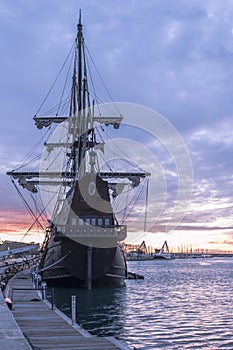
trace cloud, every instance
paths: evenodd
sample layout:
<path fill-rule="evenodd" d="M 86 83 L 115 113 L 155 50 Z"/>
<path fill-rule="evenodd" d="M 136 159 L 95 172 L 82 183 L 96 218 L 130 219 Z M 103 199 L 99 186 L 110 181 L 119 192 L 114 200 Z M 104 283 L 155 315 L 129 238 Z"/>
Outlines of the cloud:
<path fill-rule="evenodd" d="M 222 228 L 231 227 L 232 217 L 232 142 L 232 110 L 233 72 L 232 60 L 233 48 L 233 9 L 231 1 L 201 0 L 190 1 L 178 0 L 174 2 L 164 0 L 140 2 L 135 0 L 125 1 L 83 1 L 78 2 L 71 0 L 66 2 L 58 0 L 44 1 L 20 0 L 16 2 L 4 1 L 0 2 L 1 54 L 0 60 L 1 86 L 0 174 L 1 208 L 7 209 L 18 207 L 8 180 L 4 175 L 5 171 L 14 168 L 39 138 L 41 133 L 33 126 L 32 119 L 40 104 L 54 80 L 72 44 L 75 35 L 79 9 L 81 6 L 86 43 L 114 99 L 118 101 L 134 102 L 157 110 L 173 124 L 186 142 L 193 164 L 194 178 L 192 204 L 184 221 L 184 227 Z M 177 179 L 175 175 L 175 167 L 165 149 L 152 142 L 145 134 L 136 133 L 134 138 L 146 145 L 155 155 L 164 172 L 167 187 L 169 203 L 161 219 L 161 226 L 169 217 L 171 208 L 177 194 Z M 97 92 L 105 102 L 109 99 L 99 83 Z M 55 105 L 55 94 L 50 101 Z M 147 168 L 145 160 L 142 168 Z"/>

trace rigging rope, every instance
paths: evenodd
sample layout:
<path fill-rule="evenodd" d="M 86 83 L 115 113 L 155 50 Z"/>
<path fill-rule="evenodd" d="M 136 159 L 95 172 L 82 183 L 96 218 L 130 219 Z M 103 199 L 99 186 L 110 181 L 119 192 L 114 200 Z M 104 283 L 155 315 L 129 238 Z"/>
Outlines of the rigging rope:
<path fill-rule="evenodd" d="M 131 209 L 128 210 L 128 213 L 125 218 L 122 222 L 122 225 L 128 217 L 129 217 L 130 213 L 136 205 L 137 205 L 142 194 L 145 186 L 145 181 L 142 182 L 142 186 L 141 190 L 138 191 L 138 194 L 134 202 L 133 201 L 133 197 L 132 199 L 128 205 L 131 205 Z M 131 204 L 132 202 L 132 206 Z"/>
<path fill-rule="evenodd" d="M 20 193 L 20 197 L 23 201 L 23 202 L 27 203 L 27 209 L 29 208 L 30 210 L 33 214 L 33 218 L 34 220 L 30 227 L 29 227 L 27 231 L 24 235 L 21 240 L 22 241 L 30 231 L 35 224 L 36 222 L 41 228 L 43 232 L 45 229 L 41 224 L 39 220 L 40 216 L 41 218 L 44 213 L 45 213 L 46 209 L 50 204 L 57 194 L 56 192 L 53 192 L 53 195 L 50 200 L 45 207 L 42 203 L 39 204 L 43 207 L 42 208 L 37 216 L 35 216 L 35 215 L 28 204 L 23 196 L 20 192 L 18 188 L 17 188 L 15 184 L 14 185 L 18 193 Z M 45 220 L 48 218 L 44 217 L 44 221 Z M 31 196 L 34 201 L 36 200 Z M 30 214 L 32 217 L 31 213 Z"/>
<path fill-rule="evenodd" d="M 23 202 L 25 206 L 29 213 L 35 221 L 39 225 L 42 230 L 44 230 L 43 226 L 41 224 L 35 215 L 27 202 L 18 188 L 15 184 L 14 180 L 11 177 L 11 180 L 19 196 Z"/>
<path fill-rule="evenodd" d="M 35 114 L 35 115 L 39 115 L 38 114 L 43 106 L 48 97 L 49 96 L 57 81 L 67 62 L 70 55 L 73 50 L 75 43 L 74 43 L 71 48 L 65 60 L 56 77 L 55 80 L 49 90 L 45 97 L 42 101 L 36 113 Z"/>
<path fill-rule="evenodd" d="M 61 258 L 57 260 L 57 261 L 46 267 L 42 269 L 38 270 L 38 272 L 43 272 L 58 264 L 60 262 L 64 260 L 67 256 L 71 254 L 71 251 L 68 252 L 68 253 Z"/>
<path fill-rule="evenodd" d="M 144 225 L 144 232 L 146 232 L 147 218 L 148 201 L 149 187 L 149 178 L 147 178 L 146 183 L 146 197 L 145 210 Z"/>
<path fill-rule="evenodd" d="M 74 54 L 73 52 L 72 58 L 71 58 L 68 70 L 66 77 L 65 82 L 62 93 L 58 107 L 57 114 L 58 115 L 59 115 L 60 107 L 62 106 L 63 98 L 67 84 L 69 76 L 71 69 L 71 67 L 73 59 Z"/>
<path fill-rule="evenodd" d="M 110 99 L 114 105 L 119 114 L 120 115 L 121 115 L 120 111 L 113 99 L 101 75 L 100 72 L 97 67 L 94 61 L 86 44 L 84 42 L 84 45 L 89 56 L 96 71 L 106 91 Z"/>
<path fill-rule="evenodd" d="M 39 140 L 33 147 L 24 157 L 21 161 L 19 166 L 13 170 L 16 171 L 38 160 L 41 158 L 41 153 L 37 155 L 35 155 L 35 157 L 30 159 L 30 158 L 41 145 L 41 141 L 45 140 L 46 135 L 50 133 L 50 129 L 51 128 L 47 129 L 45 133 L 41 136 Z"/>

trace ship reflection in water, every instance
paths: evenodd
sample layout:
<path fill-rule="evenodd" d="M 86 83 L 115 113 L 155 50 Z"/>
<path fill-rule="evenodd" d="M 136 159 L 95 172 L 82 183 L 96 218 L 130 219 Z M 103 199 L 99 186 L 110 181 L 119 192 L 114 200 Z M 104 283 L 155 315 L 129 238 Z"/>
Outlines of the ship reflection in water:
<path fill-rule="evenodd" d="M 77 319 L 89 332 L 102 336 L 115 336 L 135 349 L 215 349 L 233 349 L 233 328 L 232 307 L 233 285 L 233 258 L 205 258 L 201 259 L 180 259 L 164 260 L 128 261 L 129 270 L 144 275 L 145 280 L 126 280 L 126 287 L 122 287 L 87 290 L 77 289 L 55 289 L 56 305 L 66 313 L 70 315 L 70 295 L 77 294 Z"/>

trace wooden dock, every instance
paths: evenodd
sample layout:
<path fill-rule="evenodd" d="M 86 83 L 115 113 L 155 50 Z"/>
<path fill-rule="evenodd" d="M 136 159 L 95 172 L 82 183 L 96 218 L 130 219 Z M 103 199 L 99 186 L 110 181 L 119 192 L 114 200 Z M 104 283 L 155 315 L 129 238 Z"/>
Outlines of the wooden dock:
<path fill-rule="evenodd" d="M 12 311 L 14 318 L 18 325 L 31 348 L 35 350 L 53 349 L 54 350 L 58 349 L 87 350 L 101 349 L 111 350 L 120 349 L 125 350 L 130 348 L 113 337 L 101 337 L 93 336 L 76 323 L 72 324 L 71 319 L 69 318 L 56 308 L 52 311 L 51 304 L 47 301 L 42 301 L 40 297 L 40 292 L 34 289 L 31 280 L 29 272 L 24 271 L 19 273 L 9 281 L 5 293 L 5 295 L 13 299 L 13 307 Z M 24 349 L 24 347 L 19 347 L 18 349 Z"/>
<path fill-rule="evenodd" d="M 25 338 L 20 328 L 14 318 L 5 301 L 2 293 L 0 289 L 0 349 L 3 350 L 28 350 L 32 349 L 28 342 Z"/>

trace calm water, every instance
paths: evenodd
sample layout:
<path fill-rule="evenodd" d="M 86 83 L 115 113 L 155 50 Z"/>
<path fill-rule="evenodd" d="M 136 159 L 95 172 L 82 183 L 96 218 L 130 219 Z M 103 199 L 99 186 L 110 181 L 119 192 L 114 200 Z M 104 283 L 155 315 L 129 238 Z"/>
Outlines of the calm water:
<path fill-rule="evenodd" d="M 102 336 L 113 335 L 135 349 L 233 349 L 233 258 L 215 259 L 198 259 L 163 261 L 145 261 L 127 262 L 130 271 L 145 275 L 145 280 L 127 280 L 126 287 L 118 288 L 96 289 L 91 291 L 76 289 L 56 289 L 55 294 L 56 305 L 64 312 L 70 316 L 70 295 L 77 294 L 77 321 L 86 329 L 92 333 Z"/>

